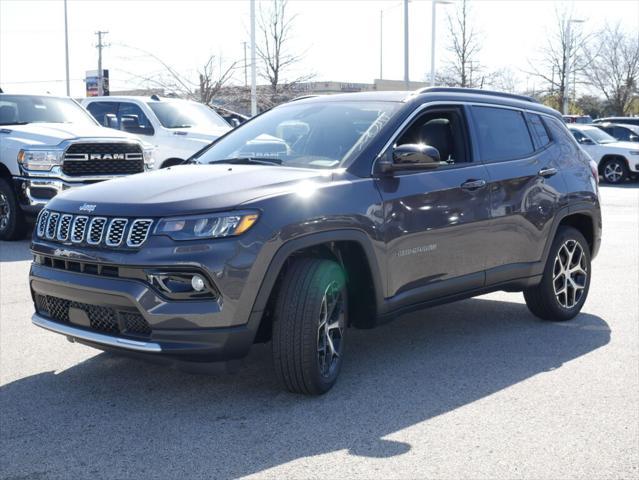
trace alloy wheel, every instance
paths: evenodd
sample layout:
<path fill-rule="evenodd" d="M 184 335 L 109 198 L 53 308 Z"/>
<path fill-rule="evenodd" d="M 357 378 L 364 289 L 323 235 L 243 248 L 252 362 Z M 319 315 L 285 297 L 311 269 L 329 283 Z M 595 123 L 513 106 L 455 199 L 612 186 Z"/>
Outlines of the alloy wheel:
<path fill-rule="evenodd" d="M 604 176 L 608 182 L 612 183 L 616 183 L 620 181 L 624 174 L 623 168 L 621 164 L 617 161 L 613 161 L 606 164 L 604 168 Z"/>
<path fill-rule="evenodd" d="M 324 377 L 330 377 L 336 368 L 342 353 L 344 329 L 345 329 L 345 315 L 343 291 L 339 286 L 338 282 L 332 281 L 327 287 L 323 295 L 321 304 L 317 338 L 318 361 L 320 373 Z"/>
<path fill-rule="evenodd" d="M 4 193 L 0 193 L 0 230 L 4 230 L 8 227 L 11 217 L 11 213 L 9 201 L 7 197 Z"/>
<path fill-rule="evenodd" d="M 563 308 L 570 309 L 576 306 L 583 296 L 587 282 L 588 277 L 586 256 L 580 243 L 572 239 L 564 242 L 558 251 L 553 268 L 553 283 L 554 293 L 558 302 Z"/>

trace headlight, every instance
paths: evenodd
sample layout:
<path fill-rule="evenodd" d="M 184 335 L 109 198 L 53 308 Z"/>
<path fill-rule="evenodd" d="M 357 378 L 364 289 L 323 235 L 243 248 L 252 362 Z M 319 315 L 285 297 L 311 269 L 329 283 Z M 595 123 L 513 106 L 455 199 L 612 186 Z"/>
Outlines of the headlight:
<path fill-rule="evenodd" d="M 632 155 L 639 155 L 639 150 L 634 150 L 636 151 L 629 151 L 629 154 Z"/>
<path fill-rule="evenodd" d="M 49 171 L 53 166 L 60 165 L 63 155 L 63 150 L 39 150 L 35 149 L 33 150 L 20 150 L 17 159 L 24 169 L 32 170 Z"/>
<path fill-rule="evenodd" d="M 143 154 L 144 162 L 148 169 L 152 169 L 153 167 L 155 162 L 154 155 L 155 148 L 151 146 L 144 146 L 143 149 Z"/>
<path fill-rule="evenodd" d="M 155 234 L 167 235 L 175 240 L 190 240 L 210 238 L 220 238 L 240 235 L 250 229 L 255 223 L 260 215 L 256 212 L 243 212 L 230 212 L 224 213 L 161 219 L 156 228 Z"/>

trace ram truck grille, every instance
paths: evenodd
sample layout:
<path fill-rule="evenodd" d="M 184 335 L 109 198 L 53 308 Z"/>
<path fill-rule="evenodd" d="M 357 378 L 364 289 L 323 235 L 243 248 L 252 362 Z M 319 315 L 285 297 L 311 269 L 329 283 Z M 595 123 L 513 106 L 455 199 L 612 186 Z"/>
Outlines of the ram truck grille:
<path fill-rule="evenodd" d="M 69 176 L 101 176 L 124 175 L 144 172 L 144 160 L 141 146 L 135 143 L 93 143 L 75 143 L 69 146 L 65 153 L 62 168 L 63 173 Z"/>
<path fill-rule="evenodd" d="M 154 219 L 134 218 L 110 218 L 98 216 L 76 215 L 57 212 L 43 209 L 40 213 L 36 222 L 35 237 L 55 242 L 78 244 L 92 247 L 134 249 L 141 247 L 147 240 L 154 223 Z"/>

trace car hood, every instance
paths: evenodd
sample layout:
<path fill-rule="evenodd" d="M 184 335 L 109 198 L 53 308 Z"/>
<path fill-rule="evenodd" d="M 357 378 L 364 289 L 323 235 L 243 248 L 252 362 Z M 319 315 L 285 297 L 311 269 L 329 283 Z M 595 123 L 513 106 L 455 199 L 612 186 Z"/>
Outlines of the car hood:
<path fill-rule="evenodd" d="M 9 125 L 1 128 L 9 131 L 8 136 L 2 137 L 22 141 L 25 145 L 38 146 L 55 146 L 65 140 L 84 138 L 112 138 L 118 140 L 136 140 L 136 137 L 125 132 L 116 131 L 97 125 L 85 125 L 54 123 L 32 123 L 24 125 Z"/>
<path fill-rule="evenodd" d="M 620 141 L 612 143 L 604 144 L 600 144 L 601 147 L 612 150 L 622 152 L 627 152 L 628 150 L 639 151 L 639 143 L 635 142 Z"/>
<path fill-rule="evenodd" d="M 69 190 L 55 197 L 47 204 L 47 208 L 61 212 L 78 213 L 92 207 L 79 208 L 86 204 L 95 205 L 92 215 L 152 217 L 192 214 L 231 209 L 258 198 L 291 191 L 301 188 L 312 179 L 314 183 L 331 181 L 332 171 L 294 168 L 275 166 L 219 164 L 221 165 L 184 165 L 130 176 Z"/>

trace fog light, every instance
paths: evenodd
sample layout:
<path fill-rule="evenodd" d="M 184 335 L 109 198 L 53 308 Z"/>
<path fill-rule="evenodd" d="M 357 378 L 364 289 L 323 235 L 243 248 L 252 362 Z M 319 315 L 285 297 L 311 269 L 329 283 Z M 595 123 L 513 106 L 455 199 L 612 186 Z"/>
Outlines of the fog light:
<path fill-rule="evenodd" d="M 204 280 L 201 276 L 197 275 L 194 275 L 191 280 L 191 285 L 194 290 L 199 292 L 205 289 L 206 285 Z"/>

